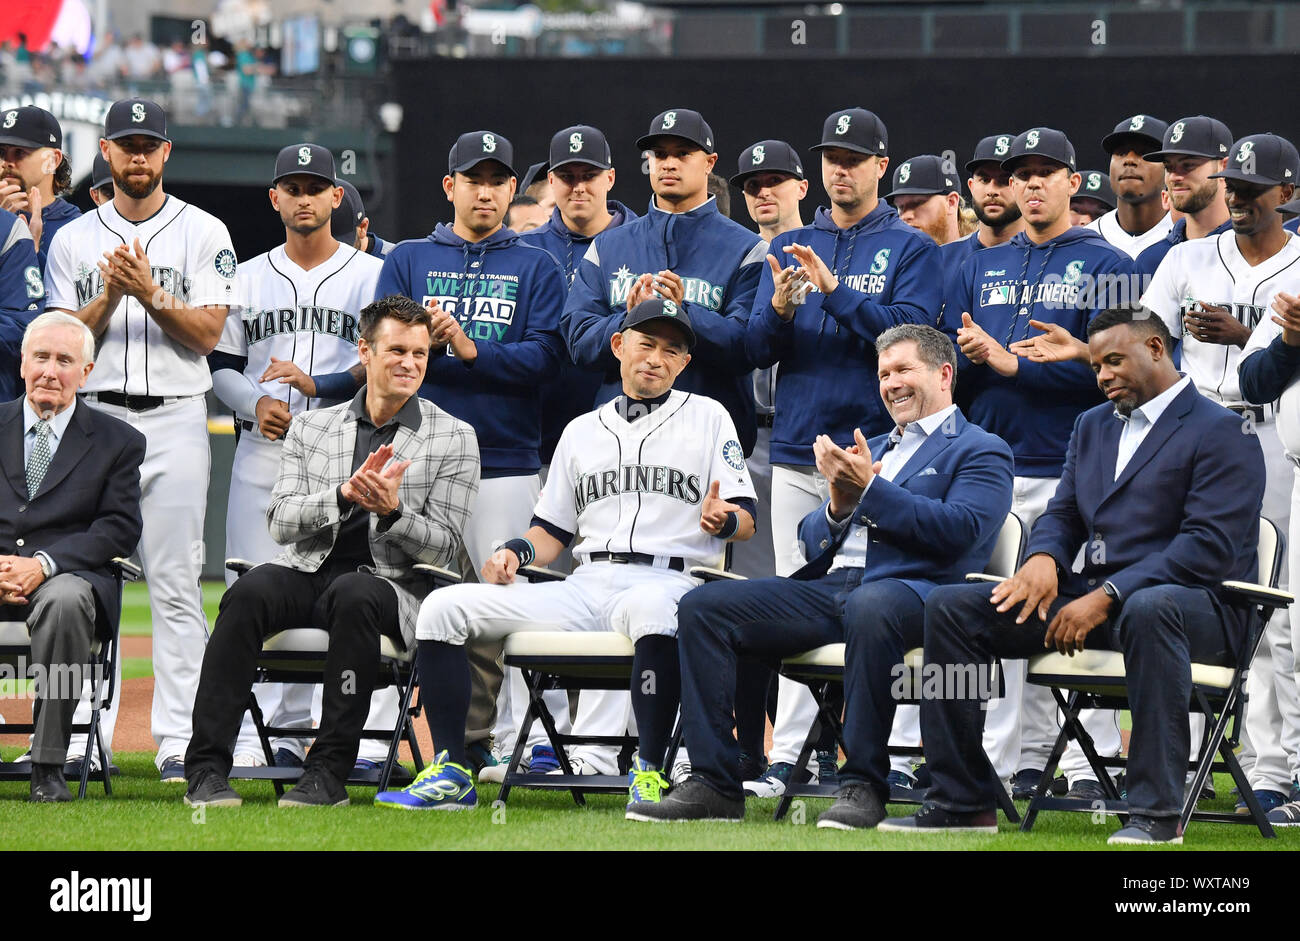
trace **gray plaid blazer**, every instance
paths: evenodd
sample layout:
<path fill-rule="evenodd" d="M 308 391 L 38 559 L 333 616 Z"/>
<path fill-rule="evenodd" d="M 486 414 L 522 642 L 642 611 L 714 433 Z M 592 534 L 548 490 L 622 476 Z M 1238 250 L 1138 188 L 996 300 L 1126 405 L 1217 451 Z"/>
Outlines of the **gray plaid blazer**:
<path fill-rule="evenodd" d="M 427 577 L 411 570 L 414 562 L 453 566 L 463 543 L 463 533 L 479 487 L 480 465 L 476 435 L 471 426 L 423 399 L 418 399 L 422 421 L 416 432 L 399 425 L 393 444 L 396 459 L 412 460 L 398 487 L 403 514 L 385 533 L 376 531 L 376 517 L 370 519 L 369 541 L 374 567 L 363 567 L 392 584 L 397 593 L 401 634 L 408 645 L 412 642 L 420 603 L 432 587 Z M 301 571 L 316 572 L 332 550 L 342 520 L 360 509 L 353 506 L 341 514 L 335 490 L 351 477 L 357 423 L 346 404 L 304 412 L 294 417 L 285 438 L 278 474 L 266 515 L 271 537 L 287 549 L 272 562 Z"/>

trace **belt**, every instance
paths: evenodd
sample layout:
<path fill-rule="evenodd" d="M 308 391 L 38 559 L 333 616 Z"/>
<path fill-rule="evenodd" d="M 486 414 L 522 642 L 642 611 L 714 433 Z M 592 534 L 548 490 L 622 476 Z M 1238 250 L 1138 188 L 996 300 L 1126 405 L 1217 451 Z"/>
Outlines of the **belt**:
<path fill-rule="evenodd" d="M 756 413 L 756 422 L 758 427 L 772 429 L 774 422 L 774 413 L 760 413 Z"/>
<path fill-rule="evenodd" d="M 260 429 L 256 422 L 240 419 L 236 419 L 235 424 L 244 432 L 251 433 L 256 432 Z"/>
<path fill-rule="evenodd" d="M 636 552 L 628 553 L 615 553 L 601 551 L 590 553 L 589 562 L 608 562 L 618 564 L 636 564 L 650 566 L 655 566 L 658 559 L 663 558 L 648 554 Z M 679 572 L 684 572 L 686 565 L 685 560 L 680 557 L 668 557 L 666 568 Z"/>
<path fill-rule="evenodd" d="M 1250 416 L 1255 423 L 1262 423 L 1270 421 L 1274 418 L 1274 408 L 1272 404 L 1261 406 L 1248 405 L 1230 406 L 1225 406 L 1231 411 L 1243 417 Z"/>
<path fill-rule="evenodd" d="M 161 396 L 134 395 L 108 391 L 86 393 L 87 398 L 93 397 L 95 401 L 125 408 L 132 411 L 140 412 L 152 410 L 165 404 L 167 399 Z"/>

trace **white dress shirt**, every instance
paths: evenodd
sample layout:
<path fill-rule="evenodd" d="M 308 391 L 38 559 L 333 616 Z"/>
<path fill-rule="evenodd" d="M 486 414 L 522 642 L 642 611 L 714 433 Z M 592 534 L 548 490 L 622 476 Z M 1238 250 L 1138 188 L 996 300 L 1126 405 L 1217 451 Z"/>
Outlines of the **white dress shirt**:
<path fill-rule="evenodd" d="M 1127 417 L 1115 412 L 1116 417 L 1124 423 L 1118 444 L 1115 469 L 1113 479 L 1117 480 L 1151 429 L 1169 405 L 1191 382 L 1190 377 L 1185 376 L 1168 389 L 1132 411 Z"/>

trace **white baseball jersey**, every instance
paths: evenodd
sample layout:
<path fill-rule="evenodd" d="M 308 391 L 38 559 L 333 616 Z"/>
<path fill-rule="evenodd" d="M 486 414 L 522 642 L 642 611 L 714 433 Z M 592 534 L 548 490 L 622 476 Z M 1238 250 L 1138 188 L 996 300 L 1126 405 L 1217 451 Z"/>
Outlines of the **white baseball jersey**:
<path fill-rule="evenodd" d="M 700 528 L 701 505 L 714 479 L 720 482 L 721 499 L 756 498 L 734 425 L 727 411 L 714 399 L 673 390 L 666 401 L 651 413 L 629 422 L 618 413 L 616 400 L 573 420 L 561 435 L 535 515 L 578 538 L 572 553 L 585 561 L 595 551 L 684 557 L 690 564 L 717 564 L 726 544 Z"/>
<path fill-rule="evenodd" d="M 1173 224 L 1172 217 L 1168 213 L 1151 229 L 1139 235 L 1132 235 L 1123 229 L 1118 220 L 1118 210 L 1111 210 L 1088 224 L 1087 228 L 1093 229 L 1101 233 L 1108 243 L 1135 259 L 1143 250 L 1163 240 L 1172 228 Z M 1087 194 L 1081 190 L 1077 195 L 1082 196 Z"/>
<path fill-rule="evenodd" d="M 1235 232 L 1228 232 L 1185 242 L 1173 247 L 1159 266 L 1140 302 L 1163 318 L 1173 338 L 1182 340 L 1181 369 L 1191 378 L 1200 392 L 1228 407 L 1247 404 L 1240 391 L 1237 368 L 1243 350 L 1235 346 L 1206 343 L 1183 333 L 1183 315 L 1198 308 L 1197 302 L 1228 308 L 1234 317 L 1253 331 L 1269 318 L 1269 306 L 1276 291 L 1300 292 L 1300 238 L 1290 237 L 1280 252 L 1253 268 L 1238 251 Z"/>
<path fill-rule="evenodd" d="M 50 247 L 45 277 L 47 308 L 78 311 L 104 292 L 104 283 L 97 266 L 104 254 L 138 239 L 151 265 L 154 283 L 192 306 L 229 306 L 237 299 L 236 258 L 226 226 L 213 216 L 169 194 L 158 214 L 137 224 L 123 219 L 111 201 L 59 228 Z M 109 324 L 100 338 L 95 366 L 85 386 L 85 392 L 111 391 L 135 395 L 182 396 L 205 393 L 212 383 L 205 358 L 166 334 L 135 298 L 124 297 L 110 316 Z"/>
<path fill-rule="evenodd" d="M 1278 434 L 1286 453 L 1293 458 L 1300 459 L 1300 372 L 1291 378 L 1277 403 L 1276 421 Z M 1271 320 L 1271 310 L 1258 324 L 1241 354 L 1242 360 L 1267 348 L 1277 338 L 1281 336 L 1282 328 Z M 1294 504 L 1292 510 L 1293 515 L 1299 512 Z M 1297 289 L 1294 285 L 1287 293 L 1292 293 Z M 1297 240 L 1293 238 L 1287 244 L 1292 244 Z M 1299 486 L 1296 494 L 1300 494 Z M 1296 584 L 1294 578 L 1291 583 Z"/>
<path fill-rule="evenodd" d="M 264 395 L 285 401 L 292 415 L 322 404 L 276 379 L 261 384 L 258 380 L 274 359 L 292 361 L 308 376 L 343 372 L 358 363 L 359 312 L 373 301 L 382 261 L 339 242 L 336 252 L 326 261 L 306 271 L 290 260 L 282 245 L 241 265 L 242 299 L 229 313 L 217 350 L 248 359 L 244 375 L 252 388 L 252 406 Z M 227 402 L 243 419 L 254 420 L 256 416 L 239 405 Z"/>

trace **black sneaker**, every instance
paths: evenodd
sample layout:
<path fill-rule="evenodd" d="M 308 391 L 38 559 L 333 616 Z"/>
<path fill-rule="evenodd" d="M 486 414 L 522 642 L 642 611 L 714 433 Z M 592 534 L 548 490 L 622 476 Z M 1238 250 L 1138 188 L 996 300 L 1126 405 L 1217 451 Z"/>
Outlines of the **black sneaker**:
<path fill-rule="evenodd" d="M 836 786 L 838 782 L 838 750 L 824 750 L 816 752 L 816 764 L 818 771 L 818 784 L 826 786 Z"/>
<path fill-rule="evenodd" d="M 334 806 L 340 806 L 349 804 L 349 798 L 345 788 L 331 773 L 321 767 L 310 767 L 305 770 L 295 787 L 279 799 L 279 807 Z"/>
<path fill-rule="evenodd" d="M 862 783 L 850 783 L 841 787 L 836 795 L 836 802 L 817 818 L 817 828 L 829 828 L 843 830 L 863 829 L 875 827 L 886 815 L 879 796 L 870 785 Z"/>
<path fill-rule="evenodd" d="M 952 832 L 994 834 L 998 833 L 996 809 L 967 813 L 949 811 L 927 802 L 915 816 L 886 818 L 876 826 L 879 831 L 918 833 Z"/>
<path fill-rule="evenodd" d="M 739 775 L 741 782 L 761 778 L 767 770 L 768 762 L 764 755 L 751 756 L 743 751 L 739 756 Z"/>
<path fill-rule="evenodd" d="M 217 772 L 209 769 L 197 771 L 195 779 L 189 782 L 184 799 L 186 805 L 194 807 L 230 807 L 239 806 L 243 803 L 240 795 L 231 788 L 226 778 Z"/>
<path fill-rule="evenodd" d="M 1103 801 L 1107 799 L 1107 795 L 1097 780 L 1088 778 L 1077 779 L 1070 787 L 1066 797 L 1094 801 Z"/>
<path fill-rule="evenodd" d="M 681 785 L 673 788 L 660 801 L 637 803 L 635 810 L 630 809 L 625 813 L 626 819 L 647 822 L 706 820 L 729 822 L 743 821 L 745 807 L 743 798 L 728 798 L 693 776 Z"/>
<path fill-rule="evenodd" d="M 1110 836 L 1107 842 L 1111 845 L 1140 845 L 1163 844 L 1179 845 L 1183 843 L 1183 836 L 1179 829 L 1179 821 L 1178 817 L 1154 818 L 1132 814 L 1127 825 Z"/>

